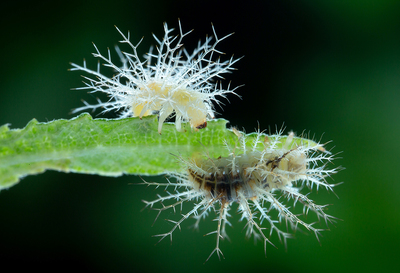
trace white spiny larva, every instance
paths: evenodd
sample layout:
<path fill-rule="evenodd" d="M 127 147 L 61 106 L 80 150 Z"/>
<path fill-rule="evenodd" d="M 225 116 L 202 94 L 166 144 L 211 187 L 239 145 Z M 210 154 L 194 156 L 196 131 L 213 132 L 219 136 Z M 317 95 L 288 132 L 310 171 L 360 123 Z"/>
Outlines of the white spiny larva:
<path fill-rule="evenodd" d="M 280 133 L 268 137 L 261 133 L 257 133 L 257 137 L 250 144 L 246 136 L 238 131 L 234 130 L 239 139 L 235 147 L 227 147 L 230 156 L 225 157 L 211 158 L 207 151 L 206 156 L 195 156 L 189 159 L 179 158 L 183 165 L 183 173 L 169 173 L 177 182 L 169 181 L 165 183 L 146 182 L 144 184 L 174 188 L 173 192 L 167 191 L 167 195 L 161 196 L 152 201 L 144 201 L 146 205 L 158 211 L 157 219 L 161 212 L 169 209 L 182 208 L 182 204 L 189 201 L 197 201 L 192 209 L 182 215 L 178 221 L 168 220 L 173 224 L 173 228 L 167 233 L 155 235 L 161 237 L 160 241 L 169 236 L 172 242 L 172 234 L 181 224 L 185 220 L 192 216 L 196 219 L 195 228 L 199 227 L 200 220 L 205 218 L 211 210 L 216 212 L 217 229 L 206 235 L 216 234 L 216 246 L 206 261 L 216 252 L 219 258 L 222 253 L 220 246 L 220 240 L 228 237 L 226 231 L 226 224 L 231 225 L 227 218 L 232 204 L 237 203 L 242 220 L 246 219 L 246 237 L 254 236 L 254 239 L 262 239 L 264 243 L 264 249 L 265 255 L 267 242 L 272 244 L 263 231 L 262 223 L 266 220 L 269 230 L 269 237 L 275 232 L 280 240 L 286 245 L 286 240 L 293 236 L 287 231 L 282 231 L 277 224 L 279 222 L 290 226 L 293 231 L 302 226 L 315 233 L 317 240 L 321 229 L 316 228 L 311 224 L 305 222 L 302 216 L 297 215 L 281 201 L 282 198 L 293 199 L 295 204 L 300 203 L 303 207 L 304 216 L 310 211 L 314 212 L 319 219 L 323 218 L 326 224 L 336 219 L 324 212 L 326 205 L 317 205 L 305 194 L 301 193 L 305 188 L 309 189 L 323 187 L 331 192 L 334 185 L 327 183 L 326 178 L 337 172 L 339 168 L 328 169 L 326 165 L 333 160 L 333 155 L 325 150 L 321 144 L 297 137 L 292 133 L 285 137 Z M 272 210 L 277 211 L 277 219 L 273 219 Z"/>
<path fill-rule="evenodd" d="M 225 98 L 228 93 L 234 93 L 235 89 L 222 89 L 221 83 L 213 81 L 218 78 L 222 78 L 221 74 L 228 73 L 235 69 L 231 66 L 239 60 L 232 57 L 224 62 L 215 57 L 224 54 L 216 49 L 217 44 L 232 34 L 219 39 L 213 26 L 215 40 L 212 44 L 213 37 L 206 37 L 204 44 L 199 41 L 197 48 L 191 54 L 183 48 L 182 39 L 191 32 L 183 33 L 182 28 L 179 21 L 180 36 L 171 36 L 172 29 L 168 29 L 167 23 L 164 23 L 164 36 L 162 40 L 153 35 L 158 45 L 156 49 L 157 53 L 153 55 L 151 47 L 144 61 L 140 60 L 137 49 L 141 41 L 135 46 L 130 41 L 130 33 L 126 36 L 117 28 L 123 39 L 120 43 L 126 43 L 133 49 L 133 53 L 122 52 L 118 47 L 115 47 L 123 66 L 118 66 L 112 62 L 110 49 L 106 57 L 102 55 L 98 48 L 94 45 L 96 51 L 93 55 L 103 61 L 105 66 L 112 68 L 116 74 L 110 78 L 100 72 L 100 64 L 96 70 L 88 69 L 84 60 L 83 66 L 72 63 L 71 71 L 78 70 L 91 74 L 94 78 L 84 77 L 87 81 L 84 87 L 76 89 L 88 89 L 92 92 L 104 92 L 111 98 L 106 103 L 98 100 L 98 104 L 92 105 L 85 102 L 85 106 L 75 109 L 74 112 L 90 109 L 104 108 L 103 112 L 114 111 L 121 111 L 121 117 L 137 116 L 141 117 L 152 114 L 159 114 L 159 121 L 158 132 L 161 133 L 163 123 L 170 115 L 175 115 L 176 130 L 181 131 L 181 121 L 188 121 L 194 130 L 201 129 L 207 126 L 207 118 L 214 118 L 213 102 L 220 105 L 217 96 Z"/>

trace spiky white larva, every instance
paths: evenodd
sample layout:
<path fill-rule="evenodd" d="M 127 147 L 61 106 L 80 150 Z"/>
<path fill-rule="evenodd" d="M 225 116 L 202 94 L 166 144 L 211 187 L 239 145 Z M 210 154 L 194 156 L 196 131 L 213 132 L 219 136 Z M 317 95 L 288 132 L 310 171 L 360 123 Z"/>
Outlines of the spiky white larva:
<path fill-rule="evenodd" d="M 157 53 L 153 55 L 151 47 L 144 61 L 139 60 L 137 49 L 141 41 L 135 46 L 130 41 L 130 33 L 126 36 L 117 28 L 123 39 L 120 43 L 126 43 L 133 49 L 132 53 L 123 52 L 117 47 L 115 47 L 123 66 L 118 66 L 111 61 L 110 49 L 107 56 L 103 56 L 94 44 L 96 52 L 93 56 L 103 61 L 105 66 L 113 69 L 116 74 L 110 78 L 100 73 L 100 65 L 95 71 L 87 68 L 85 60 L 83 66 L 72 63 L 72 70 L 80 70 L 95 76 L 94 78 L 84 77 L 87 81 L 85 87 L 76 89 L 88 89 L 92 92 L 105 92 L 110 98 L 106 103 L 98 100 L 98 104 L 92 105 L 85 102 L 85 106 L 75 109 L 74 112 L 90 109 L 94 110 L 99 107 L 104 108 L 103 112 L 113 111 L 111 110 L 122 111 L 120 117 L 136 116 L 141 117 L 152 114 L 159 114 L 159 122 L 158 131 L 161 133 L 163 123 L 171 114 L 175 114 L 175 122 L 177 130 L 181 131 L 181 121 L 189 121 L 192 128 L 196 130 L 206 127 L 208 118 L 214 118 L 213 102 L 220 104 L 217 96 L 224 97 L 229 93 L 234 93 L 235 89 L 222 89 L 221 84 L 211 82 L 217 78 L 222 78 L 222 74 L 230 72 L 235 69 L 231 66 L 239 60 L 232 57 L 228 60 L 222 61 L 215 56 L 223 53 L 215 49 L 218 43 L 231 35 L 231 34 L 219 39 L 213 26 L 215 42 L 211 42 L 214 37 L 206 37 L 205 42 L 199 43 L 197 48 L 190 55 L 182 46 L 182 39 L 191 32 L 183 33 L 180 22 L 179 23 L 180 36 L 171 36 L 172 29 L 168 29 L 167 23 L 164 23 L 164 36 L 162 40 L 153 35 L 158 45 L 156 49 Z"/>
<path fill-rule="evenodd" d="M 304 188 L 322 187 L 332 191 L 333 184 L 328 184 L 325 178 L 337 172 L 338 168 L 327 169 L 326 164 L 333 160 L 333 156 L 323 148 L 322 144 L 309 145 L 310 142 L 293 141 L 295 137 L 292 133 L 285 137 L 280 133 L 267 137 L 259 132 L 250 150 L 246 145 L 246 136 L 234 129 L 239 143 L 234 147 L 228 148 L 231 154 L 227 157 L 212 158 L 209 156 L 186 159 L 179 157 L 186 171 L 182 173 L 170 173 L 171 178 L 176 178 L 176 182 L 160 183 L 144 182 L 149 185 L 169 187 L 175 188 L 173 192 L 167 191 L 167 195 L 161 196 L 152 201 L 144 201 L 148 207 L 158 210 L 156 220 L 162 211 L 179 207 L 185 202 L 193 200 L 198 200 L 194 206 L 177 221 L 167 220 L 175 225 L 169 232 L 157 235 L 161 237 L 160 241 L 169 235 L 172 242 L 172 235 L 176 228 L 180 228 L 182 222 L 192 216 L 196 219 L 195 227 L 198 228 L 200 220 L 206 217 L 210 211 L 217 211 L 217 230 L 207 234 L 216 234 L 216 246 L 206 261 L 216 252 L 218 256 L 223 255 L 220 249 L 220 240 L 228 237 L 226 231 L 226 224 L 231 225 L 228 220 L 230 205 L 238 203 L 238 210 L 247 222 L 246 237 L 263 238 L 265 254 L 267 242 L 272 244 L 264 233 L 262 225 L 264 220 L 268 223 L 270 231 L 269 236 L 276 232 L 279 238 L 286 246 L 286 239 L 293 236 L 288 232 L 280 230 L 276 222 L 282 222 L 288 224 L 295 231 L 300 225 L 314 232 L 317 238 L 322 229 L 315 228 L 312 224 L 306 223 L 300 216 L 295 214 L 280 200 L 279 196 L 291 199 L 303 205 L 303 213 L 314 212 L 319 218 L 323 218 L 326 223 L 336 219 L 324 212 L 325 205 L 317 205 L 304 194 L 300 192 Z M 273 219 L 269 213 L 271 209 L 278 211 L 278 220 Z M 264 145 L 264 150 L 259 150 L 260 145 Z M 161 207 L 155 208 L 158 203 Z"/>

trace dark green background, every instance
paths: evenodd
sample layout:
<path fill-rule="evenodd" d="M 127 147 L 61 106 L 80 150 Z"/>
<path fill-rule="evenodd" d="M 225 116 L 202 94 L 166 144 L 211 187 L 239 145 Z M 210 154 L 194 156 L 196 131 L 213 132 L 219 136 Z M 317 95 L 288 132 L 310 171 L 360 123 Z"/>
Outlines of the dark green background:
<path fill-rule="evenodd" d="M 166 231 L 170 225 L 161 219 L 174 216 L 167 213 L 151 228 L 155 212 L 142 209 L 142 199 L 153 199 L 158 191 L 133 184 L 141 181 L 135 176 L 112 178 L 51 172 L 25 178 L 16 186 L 0 193 L 0 261 L 3 268 L 11 264 L 15 270 L 28 264 L 31 270 L 40 268 L 44 271 L 69 269 L 90 272 L 381 272 L 398 271 L 400 213 L 399 209 L 400 61 L 400 1 L 369 0 L 315 1 L 124 1 L 15 2 L 1 5 L 0 124 L 11 123 L 11 128 L 22 128 L 32 117 L 42 121 L 73 117 L 69 113 L 71 109 L 82 105 L 81 98 L 92 99 L 83 91 L 71 91 L 69 88 L 82 86 L 79 72 L 68 72 L 69 62 L 81 63 L 84 57 L 92 66 L 96 62 L 91 56 L 93 41 L 104 53 L 107 46 L 112 48 L 120 38 L 113 25 L 124 31 L 130 30 L 133 43 L 146 36 L 139 50 L 143 55 L 154 41 L 150 34 L 163 35 L 162 24 L 165 20 L 175 28 L 180 17 L 184 30 L 195 29 L 185 41 L 185 45 L 190 51 L 201 37 L 212 33 L 210 23 L 214 22 L 218 35 L 236 34 L 220 44 L 220 49 L 229 55 L 246 56 L 236 65 L 239 70 L 226 77 L 234 86 L 245 84 L 238 92 L 243 100 L 231 96 L 221 116 L 231 121 L 231 125 L 251 131 L 259 125 L 263 128 L 285 125 L 299 134 L 305 129 L 324 141 L 333 140 L 334 152 L 344 151 L 335 163 L 347 169 L 334 176 L 335 182 L 345 182 L 335 189 L 339 199 L 323 190 L 311 196 L 321 203 L 330 203 L 329 213 L 343 220 L 322 235 L 320 246 L 312 234 L 296 233 L 296 239 L 288 241 L 288 251 L 274 238 L 278 249 L 267 245 L 268 258 L 264 258 L 262 244 L 244 238 L 243 225 L 233 209 L 232 228 L 227 230 L 233 242 L 223 242 L 222 246 L 226 259 L 221 261 L 213 256 L 208 263 L 202 264 L 214 246 L 214 238 L 202 236 L 215 228 L 215 222 L 205 221 L 198 233 L 188 229 L 194 220 L 188 220 L 182 231 L 175 234 L 172 246 L 167 240 L 155 246 L 156 239 L 150 236 Z M 162 177 L 145 179 L 164 181 Z"/>

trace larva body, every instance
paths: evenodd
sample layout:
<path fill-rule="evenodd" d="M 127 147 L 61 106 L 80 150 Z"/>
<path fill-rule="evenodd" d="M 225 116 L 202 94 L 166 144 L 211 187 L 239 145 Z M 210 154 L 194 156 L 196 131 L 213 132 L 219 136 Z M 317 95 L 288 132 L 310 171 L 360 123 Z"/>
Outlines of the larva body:
<path fill-rule="evenodd" d="M 277 189 L 285 187 L 293 181 L 305 176 L 307 166 L 304 154 L 298 154 L 294 149 L 281 155 L 274 153 L 264 155 L 264 162 L 259 162 L 263 152 L 255 151 L 236 156 L 235 159 L 227 157 L 215 159 L 208 159 L 200 162 L 196 162 L 196 168 L 188 167 L 188 178 L 193 184 L 193 188 L 203 192 L 210 198 L 217 198 L 229 203 L 238 201 L 239 192 L 244 198 L 249 199 L 257 198 L 258 193 L 257 190 L 259 188 L 268 190 L 273 189 Z"/>
<path fill-rule="evenodd" d="M 264 137 L 260 132 L 250 145 L 243 134 L 234 129 L 239 141 L 235 147 L 227 147 L 230 156 L 211 158 L 205 150 L 205 156 L 196 154 L 192 158 L 186 159 L 180 157 L 183 166 L 181 172 L 169 174 L 178 181 L 164 184 L 160 183 L 146 183 L 152 185 L 170 187 L 174 187 L 175 191 L 151 201 L 144 201 L 148 206 L 152 207 L 158 203 L 162 204 L 162 208 L 155 208 L 160 213 L 165 210 L 172 209 L 188 201 L 198 200 L 192 209 L 183 215 L 179 221 L 168 220 L 175 224 L 171 231 L 158 235 L 162 239 L 168 236 L 172 237 L 173 231 L 186 219 L 192 216 L 196 219 L 195 228 L 199 226 L 200 220 L 206 217 L 210 211 L 217 211 L 217 230 L 208 234 L 217 234 L 217 244 L 210 256 L 217 251 L 218 257 L 222 253 L 219 247 L 220 239 L 227 238 L 226 227 L 231 205 L 238 204 L 238 210 L 247 221 L 246 237 L 263 238 L 265 252 L 268 239 L 261 224 L 266 221 L 269 226 L 270 236 L 275 232 L 286 245 L 286 239 L 293 236 L 287 231 L 281 231 L 276 222 L 286 222 L 295 231 L 300 225 L 314 232 L 317 237 L 322 229 L 318 229 L 307 223 L 299 215 L 295 214 L 281 201 L 282 197 L 293 200 L 303 205 L 304 215 L 311 211 L 328 223 L 334 218 L 324 212 L 325 205 L 318 205 L 299 191 L 304 188 L 323 187 L 330 191 L 334 185 L 326 183 L 325 178 L 336 172 L 338 169 L 326 169 L 326 163 L 333 160 L 333 156 L 324 149 L 322 144 L 299 138 L 295 138 L 293 132 L 286 137 L 280 134 Z M 269 214 L 270 209 L 278 210 L 278 219 L 274 220 Z"/>
<path fill-rule="evenodd" d="M 174 112 L 176 116 L 176 126 L 179 131 L 181 127 L 180 123 L 184 120 L 189 120 L 192 128 L 199 129 L 205 128 L 207 123 L 207 118 L 214 118 L 214 115 L 210 105 L 207 101 L 208 96 L 187 88 L 177 88 L 172 85 L 164 85 L 161 83 L 153 82 L 142 88 L 135 95 L 135 99 L 132 103 L 132 108 L 133 116 L 137 116 L 142 117 L 154 113 L 159 113 L 159 132 L 161 132 L 163 121 L 167 119 L 169 115 Z"/>
<path fill-rule="evenodd" d="M 121 42 L 129 45 L 133 51 L 132 53 L 124 52 L 116 47 L 122 66 L 115 64 L 111 59 L 111 54 L 109 49 L 107 56 L 102 55 L 95 45 L 96 53 L 92 54 L 101 60 L 105 66 L 113 70 L 114 76 L 110 77 L 100 73 L 100 64 L 96 70 L 87 69 L 85 60 L 83 66 L 72 64 L 72 70 L 81 70 L 95 77 L 84 77 L 87 81 L 86 86 L 78 89 L 88 89 L 92 92 L 99 92 L 106 93 L 110 98 L 106 103 L 98 100 L 98 104 L 92 105 L 85 102 L 85 106 L 75 109 L 74 112 L 91 109 L 104 108 L 103 112 L 114 111 L 119 111 L 121 117 L 135 116 L 140 117 L 153 114 L 159 114 L 159 121 L 158 132 L 161 133 L 163 122 L 174 115 L 177 130 L 181 131 L 181 123 L 187 121 L 194 130 L 203 129 L 207 124 L 207 120 L 215 117 L 213 103 L 220 104 L 217 96 L 225 98 L 228 93 L 235 94 L 234 90 L 224 89 L 214 78 L 222 78 L 222 74 L 229 73 L 235 69 L 231 66 L 239 60 L 231 58 L 223 62 L 217 56 L 224 54 L 216 49 L 217 44 L 229 36 L 218 38 L 213 27 L 214 37 L 207 37 L 202 45 L 199 41 L 199 45 L 190 55 L 183 47 L 182 39 L 191 32 L 184 33 L 179 22 L 180 35 L 176 36 L 171 35 L 172 29 L 168 29 L 168 24 L 164 24 L 165 35 L 162 40 L 154 36 L 157 43 L 157 54 L 152 54 L 152 47 L 143 62 L 138 56 L 137 49 L 140 43 L 133 45 L 130 41 L 130 34 L 126 36 L 117 28 L 123 38 Z M 211 42 L 215 38 L 215 43 Z"/>

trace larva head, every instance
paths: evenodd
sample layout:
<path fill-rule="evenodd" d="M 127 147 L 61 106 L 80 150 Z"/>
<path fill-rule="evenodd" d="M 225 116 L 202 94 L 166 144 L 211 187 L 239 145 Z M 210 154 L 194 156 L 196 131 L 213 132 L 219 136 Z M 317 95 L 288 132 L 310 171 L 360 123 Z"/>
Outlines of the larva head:
<path fill-rule="evenodd" d="M 252 170 L 253 175 L 263 177 L 260 181 L 260 185 L 262 188 L 275 189 L 281 189 L 291 185 L 293 181 L 306 178 L 307 172 L 307 160 L 306 162 L 307 155 L 295 148 L 288 151 L 284 149 L 278 149 L 271 153 L 265 153 L 262 161 L 258 162 L 256 166 Z"/>

